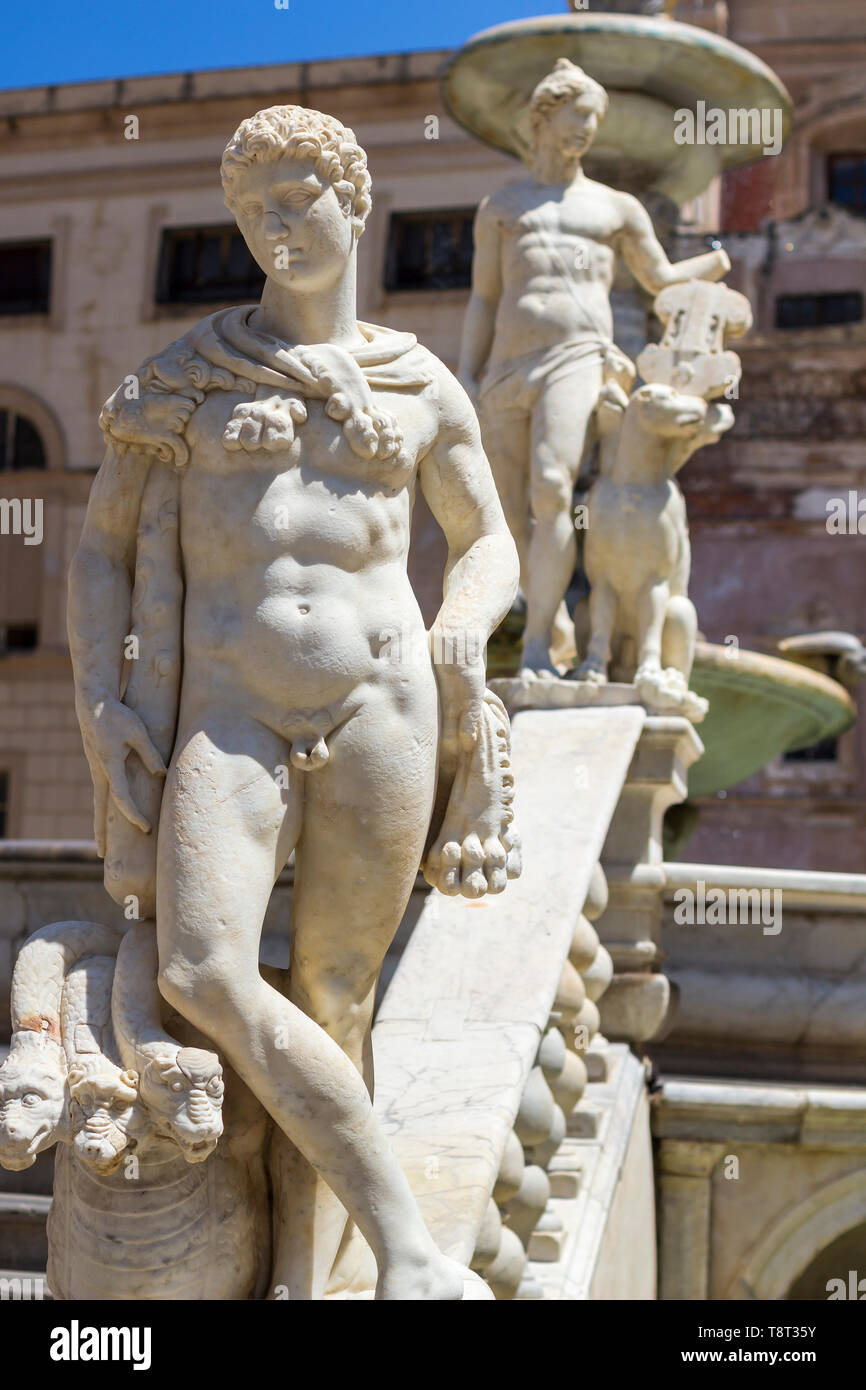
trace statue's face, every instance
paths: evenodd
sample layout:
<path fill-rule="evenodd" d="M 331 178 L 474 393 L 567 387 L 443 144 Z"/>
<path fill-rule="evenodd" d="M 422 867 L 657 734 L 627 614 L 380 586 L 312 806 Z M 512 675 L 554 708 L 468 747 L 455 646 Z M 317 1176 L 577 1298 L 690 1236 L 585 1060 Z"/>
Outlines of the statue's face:
<path fill-rule="evenodd" d="M 572 102 L 565 101 L 558 103 L 548 115 L 546 123 L 546 138 L 551 142 L 566 156 L 583 156 L 592 143 L 598 128 L 599 114 L 597 106 L 587 97 L 578 97 Z"/>
<path fill-rule="evenodd" d="M 256 262 L 270 279 L 295 292 L 313 292 L 333 286 L 342 277 L 353 248 L 355 238 L 350 218 L 341 206 L 333 185 L 320 179 L 311 160 L 286 159 L 257 161 L 237 176 L 235 192 L 237 223 Z"/>

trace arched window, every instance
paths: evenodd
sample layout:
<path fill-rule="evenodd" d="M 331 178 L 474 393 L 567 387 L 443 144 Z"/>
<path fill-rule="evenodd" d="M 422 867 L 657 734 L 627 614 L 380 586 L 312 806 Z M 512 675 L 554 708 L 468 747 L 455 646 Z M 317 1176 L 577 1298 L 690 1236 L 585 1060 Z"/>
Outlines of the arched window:
<path fill-rule="evenodd" d="M 40 431 L 29 418 L 13 409 L 0 407 L 0 471 L 19 471 L 29 469 L 44 469 L 46 465 L 46 451 Z"/>
<path fill-rule="evenodd" d="M 66 445 L 62 427 L 50 407 L 24 387 L 0 380 L 0 474 L 33 470 L 64 471 L 66 466 Z"/>

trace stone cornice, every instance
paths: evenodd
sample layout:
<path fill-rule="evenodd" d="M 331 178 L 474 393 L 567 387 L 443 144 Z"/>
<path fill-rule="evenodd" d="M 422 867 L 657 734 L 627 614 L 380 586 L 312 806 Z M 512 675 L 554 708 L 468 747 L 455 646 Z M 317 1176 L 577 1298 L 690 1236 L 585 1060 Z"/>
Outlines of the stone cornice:
<path fill-rule="evenodd" d="M 652 1096 L 653 1130 L 655 1138 L 730 1145 L 736 1142 L 785 1143 L 812 1149 L 866 1149 L 866 1090 L 825 1086 L 770 1085 L 670 1079 Z"/>
<path fill-rule="evenodd" d="M 426 80 L 437 80 L 443 63 L 450 55 L 450 49 L 410 52 L 286 64 L 172 73 L 123 79 L 53 85 L 0 91 L 0 117 L 15 119 L 40 115 L 57 115 L 124 108 L 131 111 L 145 106 L 220 100 L 264 94 L 308 93 L 313 90 L 413 83 Z"/>

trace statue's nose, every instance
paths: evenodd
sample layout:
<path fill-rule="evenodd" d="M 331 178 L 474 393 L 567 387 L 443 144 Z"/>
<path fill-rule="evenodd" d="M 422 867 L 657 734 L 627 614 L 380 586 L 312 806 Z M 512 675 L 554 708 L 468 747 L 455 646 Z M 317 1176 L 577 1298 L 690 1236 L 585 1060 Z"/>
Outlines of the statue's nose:
<path fill-rule="evenodd" d="M 87 1157 L 96 1158 L 113 1154 L 114 1151 L 108 1136 L 101 1137 L 93 1136 L 89 1136 L 86 1141 L 83 1147 L 83 1152 Z"/>
<path fill-rule="evenodd" d="M 289 229 L 278 214 L 272 210 L 267 212 L 265 219 L 265 234 L 266 238 L 273 239 L 285 237 Z"/>

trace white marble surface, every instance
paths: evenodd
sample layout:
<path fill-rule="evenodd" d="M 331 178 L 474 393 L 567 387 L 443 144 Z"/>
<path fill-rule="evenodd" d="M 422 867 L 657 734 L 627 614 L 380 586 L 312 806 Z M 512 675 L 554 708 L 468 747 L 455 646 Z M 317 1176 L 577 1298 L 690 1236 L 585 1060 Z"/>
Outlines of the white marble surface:
<path fill-rule="evenodd" d="M 377 1085 L 376 1103 L 432 1232 L 445 1250 L 466 1261 L 471 1255 L 523 1089 L 548 1020 L 564 961 L 644 719 L 642 709 L 526 711 L 515 717 L 512 754 L 517 784 L 516 822 L 524 843 L 524 874 L 502 897 L 478 902 L 430 894 L 384 1002 L 374 1031 Z"/>

